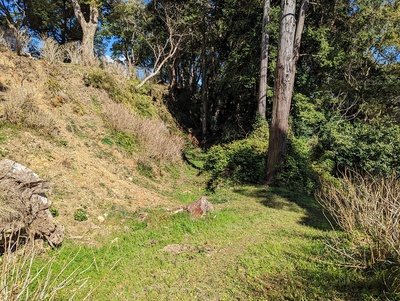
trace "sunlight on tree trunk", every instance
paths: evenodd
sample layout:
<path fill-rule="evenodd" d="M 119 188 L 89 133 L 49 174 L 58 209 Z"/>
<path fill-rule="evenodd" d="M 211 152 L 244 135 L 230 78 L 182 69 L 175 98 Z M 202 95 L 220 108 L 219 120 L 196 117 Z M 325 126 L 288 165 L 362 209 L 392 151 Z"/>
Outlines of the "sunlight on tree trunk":
<path fill-rule="evenodd" d="M 301 5 L 299 19 L 296 27 L 295 14 L 295 10 L 296 0 L 282 0 L 281 5 L 281 13 L 280 34 L 278 50 L 278 58 L 276 72 L 271 123 L 270 130 L 267 165 L 267 184 L 272 183 L 275 177 L 278 165 L 282 164 L 286 148 L 289 116 L 295 77 L 296 65 L 299 55 L 299 49 L 301 40 L 301 36 L 304 25 L 305 15 L 305 11 L 309 0 L 303 0 Z"/>
<path fill-rule="evenodd" d="M 95 34 L 97 30 L 99 18 L 99 10 L 95 5 L 90 5 L 90 12 L 89 19 L 90 20 L 86 21 L 80 6 L 78 0 L 71 0 L 73 7 L 75 15 L 82 29 L 83 34 L 81 47 L 82 49 L 82 61 L 84 65 L 92 65 L 95 63 L 94 48 L 94 42 Z"/>

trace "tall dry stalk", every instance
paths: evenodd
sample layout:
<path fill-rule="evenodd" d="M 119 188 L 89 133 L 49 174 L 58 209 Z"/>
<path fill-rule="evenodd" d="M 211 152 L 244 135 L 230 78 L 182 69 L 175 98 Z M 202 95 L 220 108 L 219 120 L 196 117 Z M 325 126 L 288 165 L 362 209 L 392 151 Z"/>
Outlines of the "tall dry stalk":
<path fill-rule="evenodd" d="M 5 31 L 4 30 L 0 28 L 0 45 L 3 45 L 4 41 L 3 43 L 3 38 L 5 34 Z"/>
<path fill-rule="evenodd" d="M 80 42 L 74 41 L 70 42 L 69 42 L 63 45 L 63 50 L 67 59 L 69 59 L 70 63 L 73 64 L 78 65 L 82 64 L 82 50 Z"/>
<path fill-rule="evenodd" d="M 6 33 L 7 34 L 3 34 L 3 41 L 7 47 L 16 52 L 17 52 L 18 55 L 23 55 L 24 51 L 31 41 L 31 36 L 27 33 L 27 29 L 18 28 L 17 26 L 8 22 L 9 31 L 8 29 Z"/>
<path fill-rule="evenodd" d="M 378 261 L 389 259 L 400 260 L 400 183 L 396 175 L 386 178 L 375 178 L 370 175 L 363 175 L 354 171 L 346 171 L 338 182 L 326 181 L 322 183 L 322 187 L 316 194 L 317 199 L 321 205 L 325 208 L 338 226 L 347 232 L 351 234 L 353 238 L 362 237 L 363 241 L 367 243 L 369 247 L 369 262 L 373 264 Z"/>
<path fill-rule="evenodd" d="M 137 138 L 141 147 L 141 154 L 144 159 L 150 159 L 162 162 L 177 162 L 181 157 L 181 152 L 185 143 L 182 138 L 176 134 L 172 133 L 168 128 L 166 124 L 160 120 L 146 119 L 133 114 L 124 104 L 109 103 L 103 105 L 104 114 L 109 125 L 114 131 L 120 131 L 132 134 L 134 134 Z"/>
<path fill-rule="evenodd" d="M 62 48 L 55 39 L 52 38 L 47 35 L 42 35 L 41 38 L 43 42 L 43 46 L 40 51 L 42 57 L 48 62 L 53 64 L 56 63 L 63 62 L 64 58 L 64 56 Z"/>
<path fill-rule="evenodd" d="M 33 242 L 23 245 L 19 244 L 20 239 L 13 239 L 2 233 L 5 244 L 3 246 L 4 249 L 0 258 L 0 301 L 17 301 L 22 300 L 39 301 L 44 301 L 59 300 L 59 292 L 69 290 L 67 293 L 69 300 L 73 300 L 77 293 L 83 290 L 87 283 L 89 278 L 84 275 L 91 265 L 85 269 L 81 267 L 76 268 L 71 272 L 67 271 L 80 253 L 71 254 L 67 261 L 57 273 L 52 265 L 58 260 L 54 257 L 49 260 L 41 267 L 37 269 L 34 268 L 34 263 L 38 254 L 38 250 Z M 92 290 L 89 288 L 85 299 L 90 296 Z"/>
<path fill-rule="evenodd" d="M 35 86 L 29 83 L 23 83 L 19 84 L 15 84 L 10 86 L 5 95 L 6 101 L 1 104 L 0 109 L 2 112 L 3 120 L 11 123 L 21 125 L 35 129 L 47 135 L 53 136 L 57 135 L 59 130 L 54 119 L 51 116 L 40 109 L 37 104 L 37 99 L 40 95 Z"/>

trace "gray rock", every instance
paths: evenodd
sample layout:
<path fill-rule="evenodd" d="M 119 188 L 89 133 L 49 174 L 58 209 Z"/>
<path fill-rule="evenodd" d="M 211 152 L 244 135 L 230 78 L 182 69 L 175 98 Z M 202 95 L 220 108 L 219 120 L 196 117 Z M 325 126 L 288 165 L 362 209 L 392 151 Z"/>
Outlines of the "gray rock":
<path fill-rule="evenodd" d="M 45 240 L 52 246 L 57 246 L 62 243 L 64 236 L 64 227 L 57 223 L 49 210 L 51 203 L 48 199 L 45 193 L 49 188 L 49 183 L 41 179 L 38 175 L 28 168 L 16 162 L 9 160 L 1 160 L 0 166 L 0 246 L 5 244 L 7 239 L 15 239 L 19 238 L 30 239 L 41 238 Z"/>

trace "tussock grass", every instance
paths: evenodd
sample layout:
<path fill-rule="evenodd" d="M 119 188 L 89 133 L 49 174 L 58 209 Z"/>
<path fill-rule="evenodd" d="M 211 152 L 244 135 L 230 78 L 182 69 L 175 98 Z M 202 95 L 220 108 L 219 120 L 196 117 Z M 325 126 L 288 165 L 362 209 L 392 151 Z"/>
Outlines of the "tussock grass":
<path fill-rule="evenodd" d="M 115 132 L 122 132 L 135 135 L 141 147 L 141 156 L 142 160 L 153 160 L 161 162 L 178 162 L 181 158 L 181 154 L 184 144 L 184 140 L 178 135 L 172 132 L 162 120 L 148 119 L 135 115 L 131 111 L 126 105 L 111 102 L 103 105 L 104 114 L 110 128 Z"/>
<path fill-rule="evenodd" d="M 52 64 L 56 63 L 60 63 L 64 61 L 64 52 L 62 48 L 54 38 L 50 37 L 47 35 L 42 35 L 41 38 L 43 42 L 43 46 L 40 50 L 41 55 L 44 59 L 46 61 Z"/>
<path fill-rule="evenodd" d="M 79 292 L 83 292 L 80 300 L 88 300 L 92 292 L 91 288 L 86 287 L 89 278 L 85 274 L 87 270 L 91 265 L 85 268 L 81 266 L 71 268 L 79 254 L 79 252 L 69 254 L 68 259 L 58 262 L 57 268 L 54 263 L 59 259 L 55 257 L 50 258 L 39 267 L 35 266 L 37 258 L 42 251 L 32 240 L 23 245 L 19 243 L 20 239 L 13 240 L 7 237 L 7 234 L 1 233 L 2 239 L 5 243 L 2 247 L 2 251 L 0 257 L 0 300 L 9 301 L 30 300 L 34 301 L 38 300 L 59 300 L 60 293 L 64 291 L 69 300 L 74 300 L 75 295 Z"/>
<path fill-rule="evenodd" d="M 78 65 L 82 63 L 82 58 L 80 42 L 74 41 L 66 43 L 61 45 L 53 38 L 46 35 L 42 35 L 41 38 L 43 42 L 43 46 L 40 50 L 41 55 L 44 60 L 52 64 L 58 63 L 62 63 L 66 60 L 69 60 L 70 63 Z"/>
<path fill-rule="evenodd" d="M 336 224 L 345 231 L 351 234 L 354 238 L 364 240 L 363 245 L 367 246 L 370 250 L 365 255 L 360 258 L 366 264 L 370 263 L 372 264 L 389 258 L 393 259 L 400 260 L 400 201 L 399 197 L 400 191 L 400 182 L 395 175 L 389 178 L 375 178 L 369 175 L 363 175 L 354 171 L 347 171 L 337 182 L 331 181 L 327 181 L 323 183 L 322 188 L 317 194 L 317 199 L 330 215 Z"/>
<path fill-rule="evenodd" d="M 19 85 L 15 84 L 15 85 L 10 86 L 5 95 L 6 100 L 2 105 L 3 121 L 22 126 L 34 129 L 45 135 L 56 136 L 59 131 L 55 120 L 49 115 L 40 109 L 37 105 L 37 100 L 40 96 L 36 87 L 30 84 L 23 84 Z"/>
<path fill-rule="evenodd" d="M 328 217 L 332 219 L 332 225 L 336 225 L 347 233 L 347 236 L 339 235 L 327 243 L 333 252 L 337 252 L 341 257 L 337 259 L 341 264 L 371 271 L 372 278 L 379 279 L 384 284 L 385 290 L 389 291 L 388 299 L 397 300 L 400 296 L 400 271 L 399 267 L 400 259 L 400 182 L 396 175 L 385 178 L 377 178 L 370 175 L 348 170 L 343 174 L 342 178 L 323 182 L 322 188 L 316 194 L 318 201 L 328 213 Z"/>

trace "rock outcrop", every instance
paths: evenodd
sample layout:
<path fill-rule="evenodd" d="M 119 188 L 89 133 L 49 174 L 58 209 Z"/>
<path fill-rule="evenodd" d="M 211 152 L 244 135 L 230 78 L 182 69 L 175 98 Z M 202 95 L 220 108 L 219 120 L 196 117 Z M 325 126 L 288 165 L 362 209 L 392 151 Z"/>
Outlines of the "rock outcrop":
<path fill-rule="evenodd" d="M 0 246 L 4 246 L 6 239 L 15 238 L 31 239 L 40 238 L 45 240 L 52 246 L 57 246 L 62 243 L 64 236 L 64 227 L 60 225 L 56 222 L 49 209 L 51 203 L 48 199 L 45 193 L 49 188 L 49 183 L 40 179 L 38 175 L 28 168 L 20 164 L 10 160 L 2 160 L 0 163 Z"/>

